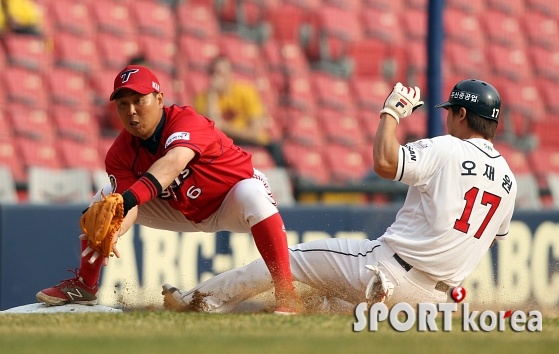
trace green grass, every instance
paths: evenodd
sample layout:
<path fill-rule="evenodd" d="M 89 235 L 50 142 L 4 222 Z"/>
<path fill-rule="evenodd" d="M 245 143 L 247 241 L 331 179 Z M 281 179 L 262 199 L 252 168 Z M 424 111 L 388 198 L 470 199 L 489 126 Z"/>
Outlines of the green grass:
<path fill-rule="evenodd" d="M 396 332 L 386 323 L 381 323 L 378 332 L 363 331 L 358 333 L 352 332 L 353 316 L 317 315 L 279 316 L 271 314 L 211 314 L 179 313 L 164 311 L 135 311 L 116 314 L 98 313 L 12 314 L 0 316 L 0 353 L 119 353 L 158 353 L 173 351 L 177 353 L 343 353 L 478 353 L 555 353 L 559 347 L 559 319 L 544 319 L 543 331 L 537 333 L 525 332 L 515 333 L 507 326 L 506 332 L 462 332 L 460 322 L 455 319 L 452 332 L 418 332 L 414 329 L 404 333 Z"/>

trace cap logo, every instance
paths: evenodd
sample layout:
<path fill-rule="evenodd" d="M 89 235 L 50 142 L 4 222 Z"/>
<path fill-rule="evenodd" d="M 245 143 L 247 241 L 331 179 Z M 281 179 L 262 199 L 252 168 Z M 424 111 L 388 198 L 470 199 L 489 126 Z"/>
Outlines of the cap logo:
<path fill-rule="evenodd" d="M 120 76 L 123 80 L 122 79 L 122 83 L 126 83 L 129 79 L 131 75 L 138 72 L 140 70 L 138 69 L 130 69 L 121 73 Z"/>
<path fill-rule="evenodd" d="M 450 96 L 451 99 L 458 99 L 468 101 L 472 101 L 470 102 L 477 103 L 479 100 L 479 95 L 477 94 L 472 93 L 463 91 L 453 91 Z"/>
<path fill-rule="evenodd" d="M 159 92 L 160 91 L 160 87 L 158 83 L 157 85 L 157 83 L 152 81 L 152 88 Z"/>

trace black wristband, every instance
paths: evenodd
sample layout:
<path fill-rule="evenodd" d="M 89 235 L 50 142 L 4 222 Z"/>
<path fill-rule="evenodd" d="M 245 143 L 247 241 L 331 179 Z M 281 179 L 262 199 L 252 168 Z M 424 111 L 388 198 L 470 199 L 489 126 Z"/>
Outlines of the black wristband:
<path fill-rule="evenodd" d="M 137 205 L 137 201 L 135 196 L 131 191 L 127 190 L 126 191 L 122 193 L 124 210 L 124 215 L 125 217 L 130 209 L 131 209 Z"/>

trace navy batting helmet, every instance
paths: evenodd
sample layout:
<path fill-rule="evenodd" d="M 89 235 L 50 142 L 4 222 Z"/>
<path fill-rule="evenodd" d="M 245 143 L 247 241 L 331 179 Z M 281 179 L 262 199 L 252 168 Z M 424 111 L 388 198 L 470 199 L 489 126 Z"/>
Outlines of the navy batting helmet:
<path fill-rule="evenodd" d="M 436 108 L 447 107 L 454 105 L 458 105 L 470 110 L 480 116 L 491 120 L 498 121 L 501 105 L 501 101 L 499 93 L 493 86 L 486 82 L 480 80 L 468 79 L 459 82 L 455 85 L 448 100 L 435 106 Z"/>

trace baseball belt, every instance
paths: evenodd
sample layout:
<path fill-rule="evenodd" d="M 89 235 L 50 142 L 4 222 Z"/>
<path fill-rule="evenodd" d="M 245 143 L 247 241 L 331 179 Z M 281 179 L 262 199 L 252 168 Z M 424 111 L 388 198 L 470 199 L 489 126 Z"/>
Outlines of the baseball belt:
<path fill-rule="evenodd" d="M 393 256 L 396 260 L 406 271 L 407 272 L 413 268 L 413 266 L 408 263 L 404 260 L 396 253 Z M 450 286 L 443 282 L 439 281 L 440 282 L 437 282 L 435 286 L 435 290 L 441 291 L 446 293 L 450 288 Z"/>

